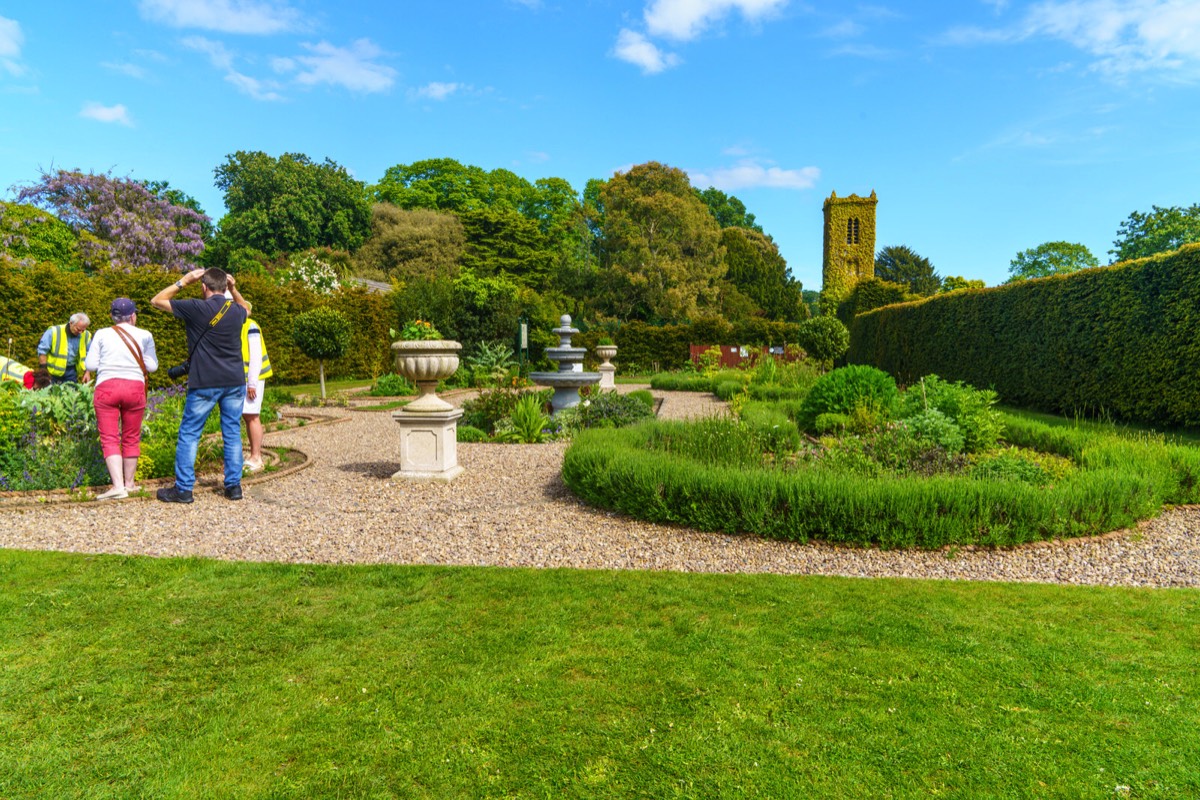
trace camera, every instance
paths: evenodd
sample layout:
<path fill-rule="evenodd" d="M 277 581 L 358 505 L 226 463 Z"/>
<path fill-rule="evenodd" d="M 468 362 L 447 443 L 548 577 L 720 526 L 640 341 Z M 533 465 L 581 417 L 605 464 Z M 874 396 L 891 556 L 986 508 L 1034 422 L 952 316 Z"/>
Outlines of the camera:
<path fill-rule="evenodd" d="M 188 375 L 190 371 L 190 359 L 178 365 L 172 367 L 167 370 L 167 374 L 172 380 L 177 380 Z"/>

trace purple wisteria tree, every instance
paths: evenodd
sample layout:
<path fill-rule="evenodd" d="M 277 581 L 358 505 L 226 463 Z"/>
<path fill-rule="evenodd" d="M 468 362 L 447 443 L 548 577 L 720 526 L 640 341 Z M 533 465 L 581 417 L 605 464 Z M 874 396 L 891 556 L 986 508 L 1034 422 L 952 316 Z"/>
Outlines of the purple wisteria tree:
<path fill-rule="evenodd" d="M 73 170 L 44 171 L 39 182 L 21 188 L 17 195 L 18 202 L 27 202 L 53 212 L 80 235 L 80 254 L 85 264 L 93 268 L 107 262 L 118 269 L 158 264 L 169 270 L 185 271 L 194 268 L 195 260 L 205 248 L 204 231 L 212 222 L 206 215 L 190 207 L 173 203 L 136 180 Z"/>

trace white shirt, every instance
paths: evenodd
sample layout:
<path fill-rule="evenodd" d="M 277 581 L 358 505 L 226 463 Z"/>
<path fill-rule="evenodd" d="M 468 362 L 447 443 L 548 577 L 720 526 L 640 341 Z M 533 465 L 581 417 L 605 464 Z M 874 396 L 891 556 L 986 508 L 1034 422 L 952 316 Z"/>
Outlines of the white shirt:
<path fill-rule="evenodd" d="M 249 364 L 247 378 L 247 383 L 258 383 L 262 362 L 262 351 L 261 332 L 252 328 L 247 337 L 249 356 Z"/>
<path fill-rule="evenodd" d="M 109 379 L 126 379 L 144 382 L 142 371 L 133 353 L 119 334 L 111 328 L 105 328 L 97 331 L 94 335 L 85 360 L 86 369 L 97 375 L 95 382 L 97 385 Z M 158 365 L 155 344 L 151 332 L 126 323 L 121 323 L 122 329 L 131 335 L 135 342 L 140 346 L 147 371 L 156 372 Z"/>

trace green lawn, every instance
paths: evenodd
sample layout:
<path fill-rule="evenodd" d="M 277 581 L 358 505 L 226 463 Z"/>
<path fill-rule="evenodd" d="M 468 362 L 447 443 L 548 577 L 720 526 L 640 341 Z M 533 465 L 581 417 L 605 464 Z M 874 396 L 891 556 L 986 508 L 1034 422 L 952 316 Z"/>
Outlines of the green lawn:
<path fill-rule="evenodd" d="M 880 580 L 419 567 L 308 567 L 0 551 L 0 798 L 255 797 L 729 797 L 1194 798 L 1200 796 L 1200 591 L 1146 590 Z"/>

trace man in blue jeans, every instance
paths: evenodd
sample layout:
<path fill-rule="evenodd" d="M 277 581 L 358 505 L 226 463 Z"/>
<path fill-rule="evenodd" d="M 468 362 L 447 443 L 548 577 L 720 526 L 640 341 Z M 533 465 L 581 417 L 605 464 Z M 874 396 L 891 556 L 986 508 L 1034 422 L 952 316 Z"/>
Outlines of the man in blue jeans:
<path fill-rule="evenodd" d="M 242 500 L 241 479 L 243 464 L 240 424 L 246 386 L 241 344 L 241 330 L 251 308 L 236 289 L 234 278 L 218 268 L 193 270 L 157 294 L 150 302 L 155 307 L 184 320 L 190 360 L 186 400 L 178 435 L 175 465 L 175 485 L 158 490 L 157 499 L 164 502 L 192 503 L 197 450 L 206 420 L 215 406 L 219 406 L 224 450 L 224 495 L 231 500 Z M 202 284 L 203 299 L 173 299 L 179 290 L 197 281 Z"/>

